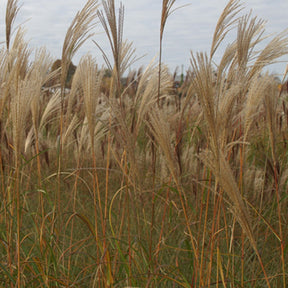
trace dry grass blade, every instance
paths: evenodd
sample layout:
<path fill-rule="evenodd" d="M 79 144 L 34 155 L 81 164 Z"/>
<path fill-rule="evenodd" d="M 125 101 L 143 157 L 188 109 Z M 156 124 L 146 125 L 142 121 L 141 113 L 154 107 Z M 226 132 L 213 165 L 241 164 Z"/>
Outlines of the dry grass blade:
<path fill-rule="evenodd" d="M 113 70 L 112 83 L 116 86 L 117 96 L 120 96 L 121 79 L 128 67 L 136 61 L 134 54 L 136 50 L 132 48 L 132 44 L 127 41 L 123 41 L 123 34 L 124 12 L 124 6 L 120 3 L 118 18 L 117 18 L 114 0 L 108 0 L 106 1 L 102 1 L 103 5 L 104 11 L 98 11 L 98 16 L 106 34 L 107 35 L 112 52 L 114 63 L 112 64 L 104 50 L 94 41 L 94 42 L 101 51 L 104 59 L 109 69 Z M 111 87 L 110 94 L 115 92 L 115 87 Z"/>
<path fill-rule="evenodd" d="M 35 133 L 38 133 L 38 129 L 41 110 L 41 102 L 40 97 L 42 88 L 45 83 L 49 78 L 49 74 L 48 72 L 51 65 L 51 59 L 48 54 L 47 54 L 45 49 L 41 49 L 41 50 L 36 51 L 35 59 L 31 68 L 29 72 L 28 73 L 28 77 L 34 81 L 35 82 L 35 86 L 34 93 L 32 96 L 31 106 L 32 120 L 35 129 Z"/>
<path fill-rule="evenodd" d="M 3 47 L 0 51 L 0 68 L 2 72 L 0 76 L 0 88 L 1 86 L 0 93 L 0 118 L 2 121 L 2 113 L 4 109 L 6 101 L 8 97 L 9 93 L 9 88 L 10 86 L 8 82 L 11 82 L 12 80 L 10 76 L 12 75 L 9 73 L 8 64 L 8 54 L 7 52 Z M 10 81 L 9 79 L 10 77 Z"/>
<path fill-rule="evenodd" d="M 136 49 L 137 48 L 133 48 L 133 42 L 129 42 L 126 40 L 122 43 L 121 52 L 121 57 L 120 64 L 121 62 L 120 69 L 120 75 L 124 75 L 125 71 L 127 71 L 128 68 L 137 61 L 138 57 L 137 59 L 135 55 Z"/>
<path fill-rule="evenodd" d="M 226 282 L 223 269 L 222 264 L 221 254 L 220 251 L 219 247 L 217 247 L 217 266 L 219 267 L 218 269 L 220 270 L 220 274 L 223 286 L 225 287 L 223 288 L 227 288 L 226 283 Z"/>
<path fill-rule="evenodd" d="M 239 0 L 230 0 L 229 2 L 223 11 L 217 23 L 213 37 L 210 53 L 210 58 L 212 59 L 216 51 L 223 40 L 226 36 L 227 34 L 233 27 L 237 22 L 238 20 L 239 19 L 235 18 L 243 8 L 241 8 L 241 5 Z"/>
<path fill-rule="evenodd" d="M 5 19 L 6 29 L 6 46 L 8 51 L 10 47 L 10 42 L 12 34 L 12 27 L 15 20 L 20 9 L 20 8 L 18 5 L 19 0 L 8 0 L 6 8 L 6 15 Z"/>
<path fill-rule="evenodd" d="M 61 65 L 62 69 L 61 80 L 61 87 L 64 88 L 68 69 L 73 57 L 83 43 L 94 34 L 90 32 L 96 24 L 95 20 L 97 16 L 97 10 L 99 5 L 97 0 L 88 0 L 88 1 L 81 11 L 78 12 L 72 22 L 66 34 L 62 50 L 62 61 Z"/>
<path fill-rule="evenodd" d="M 210 59 L 204 53 L 200 53 L 195 56 L 192 54 L 191 60 L 194 76 L 192 84 L 195 90 L 204 113 L 204 118 L 207 123 L 207 140 L 210 152 L 203 152 L 202 159 L 207 166 L 212 170 L 218 181 L 231 200 L 234 214 L 243 229 L 247 235 L 253 248 L 257 251 L 256 243 L 253 236 L 248 211 L 243 201 L 231 168 L 225 157 L 224 153 L 226 146 L 227 130 L 234 114 L 232 113 L 235 101 L 240 90 L 240 86 L 231 82 L 229 90 L 221 91 L 223 85 L 215 86 L 213 80 L 213 71 Z M 224 81 L 218 80 L 220 84 Z"/>
<path fill-rule="evenodd" d="M 11 76 L 16 77 L 12 80 L 15 80 L 16 83 L 19 79 L 24 79 L 26 75 L 29 61 L 29 57 L 32 51 L 28 48 L 28 44 L 25 42 L 24 37 L 25 31 L 20 27 L 17 31 L 13 44 L 8 54 L 8 72 L 9 70 Z"/>
<path fill-rule="evenodd" d="M 74 132 L 80 124 L 80 122 L 77 116 L 78 115 L 74 115 L 69 124 L 67 128 L 63 133 L 62 138 L 62 143 L 64 147 L 66 144 L 66 148 L 74 143 L 76 140 L 74 136 Z"/>
<path fill-rule="evenodd" d="M 259 54 L 256 59 L 254 64 L 250 71 L 249 76 L 250 80 L 252 78 L 259 73 L 260 73 L 263 68 L 268 65 L 275 63 L 276 60 L 283 56 L 288 54 L 288 29 L 287 29 L 282 32 L 273 38 Z"/>
<path fill-rule="evenodd" d="M 80 69 L 80 65 L 78 65 L 73 76 L 70 90 L 69 97 L 67 97 L 67 110 L 66 117 L 68 117 L 68 119 L 73 116 L 73 112 L 75 112 L 75 110 L 79 112 L 81 111 L 82 112 L 80 118 L 84 118 L 84 114 L 79 107 L 81 107 L 81 106 L 83 102 L 83 95 L 81 85 L 82 70 Z M 79 64 L 80 64 L 83 58 L 81 58 Z"/>
<path fill-rule="evenodd" d="M 59 114 L 61 105 L 60 106 L 61 102 L 60 91 L 59 91 L 55 93 L 54 93 L 47 103 L 45 108 L 41 116 L 40 124 L 39 126 L 39 130 L 43 129 L 50 122 Z"/>
<path fill-rule="evenodd" d="M 218 66 L 217 64 L 217 85 L 223 81 L 226 77 L 227 69 L 229 72 L 229 67 L 230 69 L 232 65 L 237 54 L 237 42 L 235 41 L 227 46 L 224 52 L 220 62 Z"/>
<path fill-rule="evenodd" d="M 98 16 L 108 38 L 113 53 L 114 59 L 115 61 L 119 54 L 121 45 L 123 38 L 123 34 L 124 12 L 124 7 L 121 2 L 120 4 L 118 22 L 117 24 L 117 21 L 115 5 L 115 1 L 113 0 L 108 0 L 106 1 L 102 1 L 103 6 L 104 10 L 104 13 L 101 11 L 98 12 Z"/>
<path fill-rule="evenodd" d="M 25 134 L 25 125 L 27 122 L 27 117 L 30 109 L 30 105 L 35 85 L 35 79 L 29 80 L 31 79 L 25 79 L 19 83 L 19 87 L 13 87 L 13 96 L 11 100 L 11 118 L 13 134 L 13 144 L 15 151 L 15 156 L 16 154 L 15 160 L 17 164 L 20 159 L 20 153 L 24 152 Z"/>
<path fill-rule="evenodd" d="M 265 96 L 265 94 L 271 92 L 269 88 L 267 91 L 267 89 L 271 80 L 271 78 L 268 74 L 263 77 L 259 78 L 260 77 L 255 77 L 251 80 L 251 84 L 246 98 L 245 105 L 243 110 L 244 122 L 244 141 L 246 141 L 248 137 L 249 133 L 250 130 L 254 120 L 257 116 L 259 113 L 259 109 L 258 109 L 261 102 Z"/>
<path fill-rule="evenodd" d="M 91 146 L 91 142 L 89 136 L 90 135 L 87 117 L 85 117 L 83 121 L 80 129 L 78 129 L 77 137 L 78 145 L 77 153 L 75 153 L 76 159 L 79 158 L 80 160 L 81 155 L 82 155 L 88 151 L 89 151 L 88 147 Z"/>
<path fill-rule="evenodd" d="M 118 20 L 118 24 L 117 21 L 115 5 L 115 0 L 108 0 L 106 1 L 102 1 L 104 11 L 98 11 L 98 16 L 108 38 L 112 52 L 114 60 L 114 64 L 118 73 L 120 73 L 121 55 L 121 50 L 123 38 L 123 34 L 124 12 L 124 7 L 121 2 L 120 4 Z M 105 61 L 108 61 L 108 67 L 113 67 L 109 61 L 107 56 Z"/>
<path fill-rule="evenodd" d="M 160 88 L 161 85 L 160 80 L 161 82 L 162 64 L 162 45 L 164 30 L 166 22 L 169 16 L 173 11 L 171 11 L 173 4 L 174 6 L 175 0 L 163 0 L 162 3 L 162 10 L 160 28 L 160 34 L 159 53 L 159 62 L 158 81 L 158 93 L 157 104 L 159 107 L 160 103 L 161 87 Z"/>
<path fill-rule="evenodd" d="M 208 167 L 212 170 L 216 177 L 218 182 L 224 190 L 228 196 L 231 202 L 231 208 L 235 217 L 240 224 L 242 228 L 245 232 L 254 250 L 257 251 L 257 246 L 253 234 L 251 222 L 248 211 L 241 196 L 239 189 L 230 166 L 224 156 L 222 151 L 219 151 L 218 155 L 219 159 L 217 159 L 213 153 L 203 152 L 201 155 L 202 160 L 205 162 Z"/>
<path fill-rule="evenodd" d="M 162 41 L 164 33 L 165 26 L 167 21 L 168 17 L 177 10 L 184 7 L 190 5 L 184 5 L 176 8 L 172 10 L 173 5 L 175 4 L 176 0 L 162 0 L 162 7 L 160 29 L 160 40 Z"/>
<path fill-rule="evenodd" d="M 157 106 L 149 114 L 149 120 L 147 121 L 147 125 L 151 131 L 154 137 L 156 142 L 161 148 L 164 155 L 167 166 L 177 186 L 180 187 L 179 177 L 180 175 L 180 168 L 174 163 L 177 163 L 176 156 L 173 148 L 171 142 L 171 137 L 169 123 L 165 117 L 165 112 Z"/>
<path fill-rule="evenodd" d="M 145 119 L 149 118 L 149 111 L 153 110 L 155 102 L 157 98 L 158 81 L 157 76 L 158 70 L 152 63 L 144 72 L 140 78 L 136 93 L 135 99 L 130 102 L 126 100 L 124 109 L 116 99 L 110 99 L 110 104 L 113 115 L 113 122 L 112 124 L 114 136 L 127 153 L 130 167 L 129 171 L 131 171 L 135 180 L 140 180 L 137 182 L 141 184 L 141 174 L 139 170 L 139 159 L 137 159 L 137 151 L 139 154 L 138 139 L 139 133 L 144 123 Z M 170 77 L 167 70 L 165 70 L 162 76 L 161 82 L 163 86 L 163 91 L 167 91 L 167 87 L 172 86 Z M 125 96 L 125 90 L 121 96 Z M 127 111 L 131 111 L 128 114 Z"/>
<path fill-rule="evenodd" d="M 275 167 L 279 166 L 278 165 L 278 161 L 276 151 L 276 134 L 277 128 L 276 124 L 277 110 L 277 93 L 276 82 L 274 81 L 270 78 L 270 80 L 266 85 L 264 100 L 265 110 L 266 114 L 266 118 L 269 134 L 270 143 L 272 156 Z"/>
<path fill-rule="evenodd" d="M 164 30 L 166 22 L 169 16 L 173 11 L 174 10 L 171 10 L 176 0 L 163 0 L 162 3 L 162 12 L 161 17 L 160 34 L 160 39 L 162 40 L 163 38 Z"/>
<path fill-rule="evenodd" d="M 28 60 L 30 53 L 27 43 L 23 40 L 23 30 L 19 28 L 16 35 L 12 48 L 8 55 L 8 64 L 11 68 L 9 72 L 10 72 L 8 77 L 6 95 L 10 94 L 11 98 L 11 117 L 13 129 L 13 142 L 16 153 L 16 159 L 18 160 L 19 155 L 22 150 L 25 136 L 24 130 L 22 126 L 26 122 L 26 118 L 30 109 L 31 97 L 35 88 L 35 81 L 29 77 L 28 73 L 27 75 Z"/>
<path fill-rule="evenodd" d="M 52 62 L 53 60 L 50 54 L 46 49 L 47 48 L 43 47 L 41 48 L 36 50 L 35 53 L 35 61 L 34 66 L 37 66 L 37 70 L 38 72 L 41 76 L 42 81 L 42 85 L 43 85 L 49 82 L 52 77 L 54 77 L 55 72 L 54 71 L 50 71 L 50 67 L 52 66 Z"/>
<path fill-rule="evenodd" d="M 196 54 L 196 58 L 192 53 L 191 55 L 191 63 L 194 74 L 194 79 L 193 77 L 192 84 L 194 89 L 202 107 L 204 112 L 205 118 L 208 124 L 208 129 L 211 136 L 211 141 L 210 143 L 214 151 L 217 146 L 218 139 L 217 135 L 218 135 L 217 131 L 218 129 L 215 122 L 216 116 L 215 104 L 216 106 L 214 95 L 215 97 L 215 91 L 213 85 L 213 71 L 212 66 L 206 54 L 200 53 Z"/>
<path fill-rule="evenodd" d="M 261 41 L 262 36 L 264 32 L 264 27 L 265 21 L 261 19 L 257 21 L 257 17 L 253 17 L 250 21 L 251 13 L 244 16 L 240 19 L 238 26 L 237 41 L 237 59 L 238 69 L 241 71 L 237 74 L 244 73 L 247 68 L 250 59 L 252 59 L 252 54 L 253 50 L 257 44 Z"/>
<path fill-rule="evenodd" d="M 97 65 L 90 55 L 89 55 L 82 59 L 78 68 L 80 73 L 81 85 L 83 93 L 84 99 L 84 105 L 86 117 L 87 117 L 91 140 L 93 141 L 94 135 L 94 131 L 97 119 L 96 116 L 96 111 L 97 107 L 98 99 L 100 95 L 100 89 L 102 81 L 104 70 L 99 70 Z"/>
<path fill-rule="evenodd" d="M 153 109 L 155 104 L 157 100 L 158 90 L 158 78 L 157 80 L 158 68 L 154 64 L 153 60 L 146 69 L 140 79 L 137 91 L 136 92 L 135 103 L 137 115 L 136 120 L 136 129 L 137 131 L 144 120 L 147 113 Z M 170 87 L 172 87 L 171 78 L 168 69 L 164 67 L 161 74 L 161 89 L 164 94 L 169 94 Z"/>
<path fill-rule="evenodd" d="M 151 62 L 144 72 L 140 80 L 136 94 L 136 103 L 135 103 L 138 115 L 136 123 L 136 131 L 139 128 L 146 114 L 155 104 L 157 100 L 158 86 L 158 68 Z M 170 85 L 171 85 L 171 81 L 167 74 L 165 78 L 166 73 L 162 73 L 161 86 L 163 90 Z"/>
<path fill-rule="evenodd" d="M 236 103 L 237 99 L 240 94 L 242 87 L 238 83 L 234 83 L 227 89 L 223 89 L 223 91 L 216 91 L 220 94 L 216 96 L 218 97 L 217 102 L 219 102 L 217 109 L 216 117 L 215 121 L 218 131 L 217 130 L 218 136 L 218 144 L 221 150 L 224 152 L 229 142 L 229 137 L 235 125 L 240 116 L 237 110 L 238 108 Z"/>
<path fill-rule="evenodd" d="M 243 96 L 248 91 L 247 78 L 248 71 L 250 63 L 253 59 L 254 55 L 257 52 L 254 51 L 257 44 L 263 40 L 262 36 L 264 32 L 264 21 L 260 19 L 257 22 L 257 16 L 251 19 L 251 13 L 244 16 L 239 19 L 238 25 L 237 40 L 228 46 L 225 51 L 218 68 L 217 84 L 223 77 L 227 78 L 228 83 L 235 81 L 245 83 L 243 86 Z M 227 69 L 228 72 L 227 76 L 223 74 Z"/>

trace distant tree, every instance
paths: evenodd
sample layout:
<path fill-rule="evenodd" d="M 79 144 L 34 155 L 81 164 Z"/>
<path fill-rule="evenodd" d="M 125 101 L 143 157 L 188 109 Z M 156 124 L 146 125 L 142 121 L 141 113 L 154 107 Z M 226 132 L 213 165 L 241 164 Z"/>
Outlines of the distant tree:
<path fill-rule="evenodd" d="M 106 77 L 110 78 L 112 75 L 112 71 L 109 69 L 105 69 L 104 76 L 105 77 Z"/>
<path fill-rule="evenodd" d="M 66 82 L 67 88 L 71 88 L 71 86 L 73 78 L 74 75 L 77 67 L 71 62 L 69 66 L 68 72 L 67 75 Z"/>
<path fill-rule="evenodd" d="M 76 66 L 71 62 L 69 66 L 69 67 L 66 80 L 66 88 L 71 88 L 72 80 L 73 80 L 73 76 L 76 70 L 77 66 Z M 51 72 L 55 71 L 61 67 L 61 61 L 62 60 L 58 59 L 52 64 L 51 68 Z M 55 78 L 50 84 L 53 84 L 50 86 L 56 85 L 60 83 L 60 74 L 59 77 Z"/>
<path fill-rule="evenodd" d="M 51 71 L 54 71 L 60 68 L 61 66 L 61 61 L 62 60 L 58 59 L 52 64 Z"/>

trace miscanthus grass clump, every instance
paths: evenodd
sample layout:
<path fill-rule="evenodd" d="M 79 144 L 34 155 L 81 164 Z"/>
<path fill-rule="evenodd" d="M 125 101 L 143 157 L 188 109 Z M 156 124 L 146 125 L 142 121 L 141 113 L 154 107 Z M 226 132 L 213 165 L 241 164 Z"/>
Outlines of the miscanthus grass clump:
<path fill-rule="evenodd" d="M 286 71 L 281 80 L 264 71 L 266 67 L 288 54 L 287 30 L 271 38 L 266 36 L 264 21 L 244 12 L 242 5 L 238 0 L 229 1 L 217 23 L 209 52 L 191 52 L 190 68 L 179 84 L 161 60 L 164 29 L 170 14 L 175 11 L 175 1 L 163 1 L 159 39 L 160 61 L 152 61 L 150 65 L 128 73 L 129 67 L 137 60 L 132 43 L 123 38 L 124 7 L 117 8 L 113 0 L 101 1 L 89 0 L 72 22 L 64 39 L 61 59 L 55 62 L 44 47 L 32 52 L 21 26 L 14 31 L 14 24 L 19 8 L 18 1 L 8 0 L 6 14 L 6 40 L 0 48 L 0 243 L 0 287 L 287 287 L 287 184 L 288 176 L 287 139 L 288 113 Z M 76 68 L 72 63 L 73 57 L 84 42 L 91 38 L 104 57 L 106 66 L 100 66 L 90 54 L 83 56 Z M 111 48 L 112 60 L 99 45 L 93 31 L 94 25 L 102 25 Z M 226 48 L 222 46 L 228 34 L 235 37 Z M 220 61 L 218 56 L 220 47 L 223 52 Z"/>

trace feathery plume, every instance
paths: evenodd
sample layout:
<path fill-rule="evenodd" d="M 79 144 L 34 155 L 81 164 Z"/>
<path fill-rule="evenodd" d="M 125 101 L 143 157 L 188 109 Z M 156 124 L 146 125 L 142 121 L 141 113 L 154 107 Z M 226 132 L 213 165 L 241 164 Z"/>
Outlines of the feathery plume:
<path fill-rule="evenodd" d="M 81 11 L 78 12 L 72 22 L 67 31 L 64 42 L 62 50 L 62 59 L 61 66 L 62 70 L 61 77 L 61 86 L 64 90 L 68 68 L 72 60 L 72 59 L 75 54 L 83 44 L 85 42 L 94 34 L 90 32 L 96 24 L 95 20 L 97 16 L 97 10 L 99 5 L 97 0 L 88 0 L 86 4 Z"/>
<path fill-rule="evenodd" d="M 235 18 L 243 8 L 242 8 L 239 0 L 230 0 L 224 9 L 217 23 L 213 37 L 213 38 L 210 51 L 210 58 L 212 59 L 216 51 L 222 42 L 223 40 L 239 19 Z"/>
<path fill-rule="evenodd" d="M 19 0 L 9 0 L 7 1 L 6 12 L 5 20 L 6 28 L 6 47 L 8 51 L 10 47 L 10 42 L 12 34 L 12 27 L 15 20 L 20 9 L 20 8 L 18 5 Z"/>
<path fill-rule="evenodd" d="M 110 93 L 111 95 L 116 92 L 116 97 L 119 97 L 121 93 L 121 79 L 127 68 L 133 64 L 137 60 L 135 56 L 135 50 L 132 46 L 133 43 L 129 43 L 127 40 L 123 41 L 124 10 L 124 6 L 120 3 L 118 18 L 117 22 L 117 18 L 114 0 L 107 0 L 102 2 L 104 11 L 98 11 L 98 17 L 101 23 L 108 38 L 113 57 L 114 63 L 110 62 L 108 57 L 104 50 L 98 45 L 96 41 L 93 41 L 98 48 L 99 48 L 108 67 L 113 73 L 112 74 L 111 89 Z"/>

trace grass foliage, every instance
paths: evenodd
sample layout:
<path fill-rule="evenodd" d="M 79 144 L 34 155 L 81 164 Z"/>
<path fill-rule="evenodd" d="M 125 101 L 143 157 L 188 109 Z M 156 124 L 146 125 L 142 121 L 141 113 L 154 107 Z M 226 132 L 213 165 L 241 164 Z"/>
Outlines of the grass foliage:
<path fill-rule="evenodd" d="M 6 42 L 0 49 L 0 184 L 0 287 L 283 287 L 287 287 L 288 203 L 287 195 L 288 167 L 287 140 L 288 118 L 287 87 L 263 69 L 288 54 L 287 30 L 266 40 L 264 21 L 250 15 L 242 15 L 242 4 L 236 0 L 229 1 L 217 23 L 209 53 L 191 53 L 190 69 L 180 88 L 174 88 L 173 76 L 161 61 L 164 27 L 176 1 L 163 1 L 160 32 L 160 60 L 131 73 L 123 80 L 130 66 L 136 59 L 133 44 L 123 39 L 124 7 L 116 8 L 113 0 L 99 2 L 91 0 L 77 14 L 68 30 L 63 45 L 61 62 L 56 69 L 51 69 L 54 61 L 44 47 L 32 53 L 20 25 L 13 34 L 13 24 L 19 10 L 18 1 L 8 0 L 6 15 Z M 71 89 L 67 89 L 67 74 L 74 55 L 82 44 L 93 36 L 94 25 L 102 25 L 112 50 L 112 59 L 95 43 L 103 54 L 108 70 L 98 65 L 91 55 L 84 56 L 77 67 L 71 83 Z M 228 35 L 235 35 L 218 62 L 214 56 Z"/>

